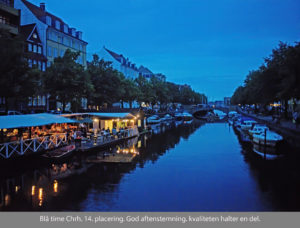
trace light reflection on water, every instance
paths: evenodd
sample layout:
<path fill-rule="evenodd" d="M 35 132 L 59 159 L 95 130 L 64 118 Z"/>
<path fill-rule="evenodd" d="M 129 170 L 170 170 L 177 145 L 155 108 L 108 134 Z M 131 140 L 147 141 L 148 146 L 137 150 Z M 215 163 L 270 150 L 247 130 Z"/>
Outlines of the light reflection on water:
<path fill-rule="evenodd" d="M 300 174 L 298 166 L 299 157 L 292 155 L 273 161 L 266 161 L 252 151 L 252 146 L 241 142 L 231 127 L 224 123 L 217 123 L 203 124 L 196 122 L 190 125 L 170 126 L 156 126 L 152 135 L 145 135 L 104 151 L 99 151 L 82 154 L 77 154 L 70 159 L 59 164 L 43 163 L 35 160 L 17 170 L 10 167 L 13 171 L 0 177 L 0 210 L 11 211 L 22 211 L 37 210 L 58 211 L 62 210 L 73 211 L 247 211 L 300 210 L 300 204 Z M 134 161 L 129 164 L 103 164 L 87 163 L 88 160 L 102 157 L 107 154 L 129 155 L 136 156 Z"/>

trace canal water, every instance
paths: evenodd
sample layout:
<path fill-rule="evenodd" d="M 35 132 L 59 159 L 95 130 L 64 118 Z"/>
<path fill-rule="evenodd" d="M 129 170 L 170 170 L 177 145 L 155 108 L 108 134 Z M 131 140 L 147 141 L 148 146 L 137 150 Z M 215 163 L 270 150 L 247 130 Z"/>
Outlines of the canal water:
<path fill-rule="evenodd" d="M 88 163 L 104 153 L 99 151 L 82 154 L 76 154 L 69 160 L 54 164 L 35 158 L 28 159 L 22 162 L 7 164 L 1 162 L 0 175 L 0 210 L 5 211 L 300 211 L 300 171 L 299 164 L 300 158 L 294 153 L 288 153 L 282 158 L 275 160 L 266 160 L 252 151 L 252 146 L 241 142 L 236 132 L 227 123 L 207 123 L 195 122 L 191 124 L 176 126 L 158 126 L 152 135 L 146 135 L 132 140 L 115 148 L 106 149 L 107 153 L 114 151 L 134 151 L 137 155 L 131 164 L 102 164 Z"/>

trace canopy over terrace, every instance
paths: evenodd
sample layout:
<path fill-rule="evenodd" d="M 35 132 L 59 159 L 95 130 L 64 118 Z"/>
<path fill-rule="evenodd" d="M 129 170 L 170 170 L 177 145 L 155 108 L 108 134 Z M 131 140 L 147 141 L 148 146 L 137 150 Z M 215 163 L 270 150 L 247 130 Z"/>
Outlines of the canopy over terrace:
<path fill-rule="evenodd" d="M 47 114 L 29 114 L 27 115 L 18 115 L 0 116 L 0 129 L 12 129 L 29 127 L 33 127 L 49 125 L 54 124 L 73 123 L 77 123 L 77 121 L 72 120 L 68 118 L 63 117 L 59 115 Z"/>
<path fill-rule="evenodd" d="M 124 119 L 132 119 L 136 117 L 130 113 L 88 113 L 88 115 L 95 116 L 100 118 L 111 119 L 115 118 Z"/>
<path fill-rule="evenodd" d="M 122 128 L 132 127 L 134 126 L 136 121 L 136 117 L 130 113 L 99 113 L 95 112 L 93 113 L 83 113 L 63 114 L 62 116 L 70 118 L 76 118 L 78 122 L 79 121 L 87 123 L 92 125 L 92 126 L 88 128 L 93 131 L 98 131 L 102 129 L 112 131 L 113 128 L 116 128 L 118 130 Z M 86 117 L 89 116 L 89 118 Z M 90 122 L 89 120 L 90 117 Z"/>

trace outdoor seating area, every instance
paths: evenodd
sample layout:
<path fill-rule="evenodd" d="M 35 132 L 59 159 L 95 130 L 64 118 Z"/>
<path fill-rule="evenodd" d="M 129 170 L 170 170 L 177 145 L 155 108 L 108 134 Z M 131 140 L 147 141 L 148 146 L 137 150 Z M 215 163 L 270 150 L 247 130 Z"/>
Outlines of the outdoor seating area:
<path fill-rule="evenodd" d="M 60 115 L 44 114 L 36 114 L 13 116 L 0 116 L 0 156 L 4 158 L 9 158 L 16 155 L 23 155 L 26 153 L 32 153 L 36 152 L 73 144 L 78 148 L 84 145 L 88 149 L 93 147 L 110 143 L 135 136 L 139 134 L 138 128 L 136 125 L 136 117 L 128 113 L 80 113 L 64 116 Z"/>

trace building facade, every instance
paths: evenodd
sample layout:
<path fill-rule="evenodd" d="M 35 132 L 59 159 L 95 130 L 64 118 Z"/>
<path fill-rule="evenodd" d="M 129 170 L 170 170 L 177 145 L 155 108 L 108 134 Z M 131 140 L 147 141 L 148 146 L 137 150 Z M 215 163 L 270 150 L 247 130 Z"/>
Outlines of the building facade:
<path fill-rule="evenodd" d="M 231 104 L 231 97 L 224 97 L 224 105 L 226 106 L 230 106 Z"/>
<path fill-rule="evenodd" d="M 0 0 L 0 28 L 8 30 L 12 35 L 16 35 L 19 33 L 20 17 L 20 10 L 14 8 L 14 0 Z"/>
<path fill-rule="evenodd" d="M 69 49 L 72 51 L 79 52 L 78 62 L 85 67 L 87 66 L 86 51 L 86 47 L 88 43 L 82 39 L 82 32 L 78 31 L 74 28 L 70 28 L 62 19 L 46 11 L 46 5 L 42 2 L 39 7 L 25 0 L 15 0 L 15 8 L 21 9 L 21 25 L 31 24 L 35 23 L 37 27 L 40 32 L 40 36 L 44 49 L 43 53 L 45 53 L 47 57 L 48 61 L 48 66 L 53 62 L 55 57 L 63 56 L 66 50 Z"/>
<path fill-rule="evenodd" d="M 76 29 L 71 27 L 67 24 L 60 18 L 52 14 L 47 11 L 45 3 L 41 3 L 39 7 L 25 0 L 15 0 L 14 7 L 21 10 L 21 26 L 28 26 L 31 24 L 35 24 L 36 26 L 41 44 L 42 49 L 41 51 L 47 59 L 46 63 L 48 68 L 53 62 L 56 57 L 62 57 L 67 49 L 69 49 L 74 52 L 80 52 L 77 62 L 86 68 L 87 66 L 87 57 L 86 48 L 88 43 L 82 39 L 82 31 L 76 31 Z M 60 102 L 57 102 L 54 96 L 47 101 L 48 105 L 47 109 L 60 109 L 62 105 Z M 87 110 L 87 103 L 86 99 L 82 99 L 82 108 Z M 70 104 L 68 104 L 67 109 L 71 108 Z"/>
<path fill-rule="evenodd" d="M 149 69 L 141 65 L 138 70 L 139 71 L 139 75 L 143 76 L 144 77 L 149 80 L 152 79 L 150 78 L 154 76 L 154 75 Z"/>
<path fill-rule="evenodd" d="M 16 36 L 19 34 L 20 16 L 20 10 L 14 8 L 14 0 L 0 0 L 0 29 L 4 29 L 8 31 L 12 36 Z M 4 97 L 0 97 L 0 110 L 5 109 L 6 103 L 6 101 Z"/>
<path fill-rule="evenodd" d="M 42 41 L 41 41 L 37 25 L 35 24 L 27 24 L 29 25 L 24 25 L 20 27 L 20 32 L 22 35 L 25 42 L 25 55 L 28 62 L 28 66 L 31 68 L 36 68 L 40 70 L 41 71 L 46 71 L 47 59 L 44 52 Z M 42 112 L 47 110 L 47 101 L 48 95 L 46 94 L 42 94 L 32 97 L 29 98 L 28 105 L 27 109 L 30 110 L 37 112 Z"/>
<path fill-rule="evenodd" d="M 99 58 L 105 60 L 103 61 L 108 61 L 112 63 L 112 67 L 122 73 L 123 73 L 126 78 L 136 79 L 139 75 L 139 73 L 138 69 L 134 63 L 130 62 L 128 58 L 125 58 L 122 54 L 118 54 L 110 50 L 105 47 L 103 47 L 100 51 L 100 53 Z"/>

